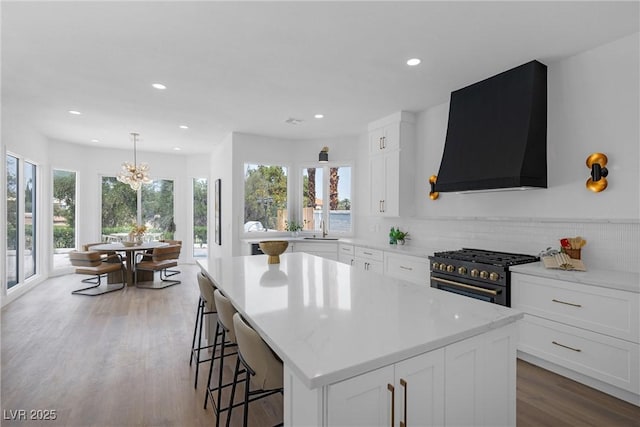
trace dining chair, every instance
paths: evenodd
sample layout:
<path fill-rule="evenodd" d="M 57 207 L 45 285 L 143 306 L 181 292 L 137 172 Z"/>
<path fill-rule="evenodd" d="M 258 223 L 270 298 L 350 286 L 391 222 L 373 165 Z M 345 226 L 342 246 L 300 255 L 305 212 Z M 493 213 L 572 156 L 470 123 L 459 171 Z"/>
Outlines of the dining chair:
<path fill-rule="evenodd" d="M 91 286 L 72 291 L 72 294 L 95 296 L 124 289 L 125 285 L 124 266 L 122 258 L 119 254 L 111 254 L 104 257 L 99 251 L 70 251 L 69 256 L 71 264 L 76 267 L 75 272 L 77 274 L 90 275 L 95 277 L 83 279 L 82 282 L 93 284 Z M 119 270 L 121 273 L 121 282 L 111 287 L 108 283 L 105 288 L 100 288 L 102 276 Z"/>
<path fill-rule="evenodd" d="M 181 249 L 181 245 L 169 245 L 167 246 L 156 247 L 152 249 L 151 253 L 140 253 L 136 255 L 136 260 L 134 264 L 135 268 L 135 279 L 136 287 L 147 289 L 163 289 L 175 285 L 180 284 L 181 280 L 171 280 L 167 278 L 180 273 L 180 270 L 169 270 L 170 268 L 178 266 L 178 260 Z M 155 283 L 154 279 L 148 284 L 142 284 L 138 283 L 138 271 L 149 271 L 153 273 L 159 272 L 160 279 L 160 283 Z"/>

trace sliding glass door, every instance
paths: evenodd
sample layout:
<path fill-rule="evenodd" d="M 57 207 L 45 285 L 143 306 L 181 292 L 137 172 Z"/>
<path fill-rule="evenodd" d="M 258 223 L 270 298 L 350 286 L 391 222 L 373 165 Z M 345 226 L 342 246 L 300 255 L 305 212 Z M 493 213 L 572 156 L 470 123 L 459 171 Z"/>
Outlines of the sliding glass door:
<path fill-rule="evenodd" d="M 37 165 L 15 155 L 7 154 L 6 159 L 6 228 L 7 232 L 6 241 L 6 277 L 7 289 L 13 288 L 36 274 L 38 270 L 37 255 L 37 216 L 38 212 L 37 205 Z"/>

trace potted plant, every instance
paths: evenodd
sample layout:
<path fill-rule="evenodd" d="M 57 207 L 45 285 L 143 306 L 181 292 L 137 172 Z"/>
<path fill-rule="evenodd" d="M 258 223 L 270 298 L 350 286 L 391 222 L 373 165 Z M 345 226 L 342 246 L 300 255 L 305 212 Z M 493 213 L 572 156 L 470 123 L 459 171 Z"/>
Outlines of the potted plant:
<path fill-rule="evenodd" d="M 286 230 L 291 232 L 294 237 L 298 236 L 299 233 L 303 228 L 302 224 L 292 220 L 293 221 L 285 221 L 285 228 Z"/>
<path fill-rule="evenodd" d="M 404 245 L 406 240 L 408 239 L 409 232 L 401 231 L 399 228 L 393 227 L 390 230 L 389 236 L 390 240 L 390 244 L 395 244 Z"/>

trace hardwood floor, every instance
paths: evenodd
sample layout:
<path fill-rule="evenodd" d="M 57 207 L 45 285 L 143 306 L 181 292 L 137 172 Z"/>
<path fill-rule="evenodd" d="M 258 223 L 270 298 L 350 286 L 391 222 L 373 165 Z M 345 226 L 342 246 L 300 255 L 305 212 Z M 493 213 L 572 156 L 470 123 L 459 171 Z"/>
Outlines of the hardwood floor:
<path fill-rule="evenodd" d="M 180 265 L 182 284 L 161 290 L 128 289 L 96 297 L 70 295 L 71 291 L 82 286 L 81 276 L 71 275 L 50 279 L 2 310 L 1 333 L 1 426 L 212 426 L 216 421 L 210 406 L 203 410 L 204 390 L 208 365 L 201 364 L 198 389 L 193 388 L 195 366 L 188 367 L 189 353 L 199 292 L 196 280 L 197 265 Z M 526 363 L 518 361 L 518 425 L 522 427 L 535 426 L 640 426 L 640 408 L 631 405 Z M 282 421 L 282 397 L 277 395 L 251 404 L 249 422 L 250 426 L 271 426 Z M 31 410 L 56 410 L 56 419 L 52 421 L 29 420 Z M 231 425 L 241 425 L 241 411 L 235 410 Z M 12 420 L 20 410 L 26 410 L 27 420 Z M 231 379 L 230 369 L 224 373 Z"/>

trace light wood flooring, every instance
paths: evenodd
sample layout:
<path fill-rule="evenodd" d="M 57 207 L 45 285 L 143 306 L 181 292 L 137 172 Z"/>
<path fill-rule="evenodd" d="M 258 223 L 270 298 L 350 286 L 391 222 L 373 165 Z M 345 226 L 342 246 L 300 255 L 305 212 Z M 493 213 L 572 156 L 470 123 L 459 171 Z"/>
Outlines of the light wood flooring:
<path fill-rule="evenodd" d="M 189 354 L 199 292 L 195 277 L 198 270 L 196 265 L 180 265 L 182 284 L 162 290 L 128 289 L 96 297 L 70 295 L 72 290 L 82 287 L 81 276 L 71 275 L 50 279 L 3 309 L 1 321 L 1 426 L 214 426 L 215 417 L 210 406 L 203 410 L 204 390 L 208 364 L 201 364 L 198 389 L 193 388 L 195 366 L 189 367 Z M 640 426 L 640 408 L 631 405 L 519 360 L 518 367 L 518 426 Z M 282 421 L 282 396 L 276 395 L 251 404 L 249 422 L 250 426 L 271 426 Z M 10 420 L 18 410 L 56 410 L 56 421 Z M 235 410 L 231 425 L 241 425 L 241 410 Z M 224 373 L 231 377 L 231 370 Z"/>

